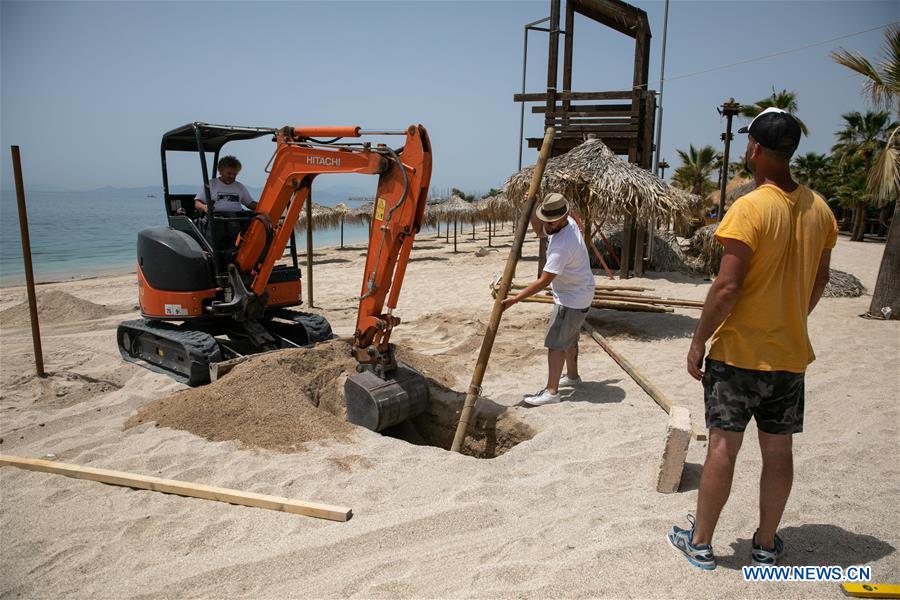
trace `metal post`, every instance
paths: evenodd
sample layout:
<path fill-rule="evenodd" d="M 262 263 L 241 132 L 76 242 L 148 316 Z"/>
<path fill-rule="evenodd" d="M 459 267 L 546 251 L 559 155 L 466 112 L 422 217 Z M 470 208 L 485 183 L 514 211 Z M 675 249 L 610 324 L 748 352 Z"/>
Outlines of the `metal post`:
<path fill-rule="evenodd" d="M 550 31 L 542 28 L 536 28 L 535 26 L 550 20 L 550 16 L 546 18 L 524 25 L 523 59 L 522 82 L 521 92 L 524 96 L 526 89 L 527 56 L 528 34 L 529 30 L 534 29 L 544 31 Z M 525 102 L 524 99 L 520 102 L 520 121 L 519 140 L 518 163 L 518 171 L 522 170 L 522 160 L 524 133 L 524 114 Z"/>
<path fill-rule="evenodd" d="M 19 147 L 14 145 L 11 148 L 19 218 L 24 265 L 26 278 L 26 284 L 35 358 L 36 372 L 39 377 L 46 377 L 44 367 L 37 309 L 29 234 Z"/>
<path fill-rule="evenodd" d="M 665 0 L 664 19 L 664 25 L 662 39 L 662 52 L 658 101 L 658 114 L 656 142 L 656 150 L 654 168 L 654 173 L 659 173 L 659 166 L 661 146 L 661 136 L 663 116 L 663 101 L 664 75 L 666 51 L 667 30 L 668 18 L 669 0 Z"/>
<path fill-rule="evenodd" d="M 306 211 L 307 229 L 306 233 L 307 259 L 307 307 L 312 309 L 314 305 L 313 298 L 313 238 L 312 213 L 312 193 L 310 187 L 306 202 Z"/>
<path fill-rule="evenodd" d="M 719 110 L 720 114 L 726 116 L 727 123 L 726 128 L 726 132 L 721 135 L 721 138 L 724 142 L 724 150 L 721 170 L 720 171 L 720 195 L 717 213 L 717 221 L 720 223 L 724 213 L 725 196 L 728 179 L 727 175 L 728 171 L 730 143 L 733 138 L 732 132 L 732 118 L 739 113 L 741 107 L 739 103 L 735 102 L 734 98 L 730 98 L 728 102 L 725 102 Z"/>
<path fill-rule="evenodd" d="M 665 159 L 661 159 L 658 163 L 658 167 L 660 171 L 659 177 L 664 180 L 665 176 L 665 170 L 670 167 L 669 163 Z"/>

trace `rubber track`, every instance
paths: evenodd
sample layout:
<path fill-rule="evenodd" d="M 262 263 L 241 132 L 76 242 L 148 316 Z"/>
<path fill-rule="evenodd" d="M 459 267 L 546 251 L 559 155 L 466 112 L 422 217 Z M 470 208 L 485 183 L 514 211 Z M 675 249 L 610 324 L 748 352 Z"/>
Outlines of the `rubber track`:
<path fill-rule="evenodd" d="M 305 329 L 309 338 L 307 343 L 312 344 L 332 339 L 333 333 L 330 323 L 321 315 L 283 309 L 272 311 L 271 316 L 296 323 L 302 325 Z"/>
<path fill-rule="evenodd" d="M 119 349 L 125 359 L 134 362 L 140 362 L 152 370 L 166 373 L 192 386 L 209 383 L 209 363 L 223 360 L 221 351 L 214 337 L 210 334 L 159 321 L 149 321 L 141 319 L 122 322 L 119 326 L 117 334 Z M 151 362 L 139 357 L 132 356 L 129 349 L 123 347 L 122 334 L 130 329 L 132 336 L 139 340 L 146 334 L 167 340 L 170 344 L 180 346 L 187 358 L 186 369 L 188 374 L 165 365 L 166 361 Z M 152 344 L 152 336 L 145 341 Z"/>

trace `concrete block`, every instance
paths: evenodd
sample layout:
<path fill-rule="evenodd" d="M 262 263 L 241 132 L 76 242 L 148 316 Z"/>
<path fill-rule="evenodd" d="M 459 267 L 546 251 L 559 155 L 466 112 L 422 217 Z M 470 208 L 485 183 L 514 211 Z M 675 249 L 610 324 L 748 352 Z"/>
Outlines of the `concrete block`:
<path fill-rule="evenodd" d="M 692 434 L 690 413 L 687 408 L 679 406 L 673 406 L 670 412 L 666 432 L 665 445 L 658 476 L 657 491 L 661 493 L 673 493 L 678 491 Z"/>

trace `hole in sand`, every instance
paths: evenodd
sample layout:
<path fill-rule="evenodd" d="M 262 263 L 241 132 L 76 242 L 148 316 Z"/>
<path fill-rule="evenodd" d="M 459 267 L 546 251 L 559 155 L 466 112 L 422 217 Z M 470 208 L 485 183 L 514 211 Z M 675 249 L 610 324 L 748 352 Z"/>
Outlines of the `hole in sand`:
<path fill-rule="evenodd" d="M 350 355 L 346 342 L 335 340 L 310 347 L 261 354 L 237 365 L 226 375 L 210 385 L 184 390 L 145 405 L 127 421 L 126 428 L 154 421 L 157 426 L 185 430 L 213 441 L 239 441 L 244 447 L 263 448 L 280 452 L 303 452 L 305 442 L 332 440 L 348 444 L 354 443 L 358 428 L 345 421 L 346 409 L 343 403 L 343 386 L 347 376 L 355 372 L 356 362 Z M 381 433 L 414 444 L 450 449 L 465 395 L 449 388 L 455 379 L 441 359 L 400 349 L 398 359 L 416 369 L 428 380 L 430 393 L 429 408 L 422 414 Z M 470 429 L 463 453 L 480 458 L 493 458 L 535 435 L 536 431 L 519 419 L 515 412 L 482 398 L 476 407 L 476 418 Z"/>

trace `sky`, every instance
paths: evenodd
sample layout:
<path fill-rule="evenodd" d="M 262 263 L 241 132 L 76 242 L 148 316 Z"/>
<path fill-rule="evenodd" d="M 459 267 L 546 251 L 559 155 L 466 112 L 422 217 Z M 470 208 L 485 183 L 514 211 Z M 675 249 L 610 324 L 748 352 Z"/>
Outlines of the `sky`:
<path fill-rule="evenodd" d="M 519 108 L 511 97 L 521 89 L 523 25 L 550 15 L 548 0 L 495 2 L 21 2 L 2 0 L 0 9 L 0 171 L 3 190 L 13 186 L 9 145 L 20 145 L 27 189 L 59 191 L 161 185 L 159 141 L 164 132 L 191 121 L 253 126 L 314 125 L 358 125 L 368 129 L 400 129 L 419 122 L 430 132 L 434 161 L 432 189 L 455 187 L 474 194 L 499 186 L 517 169 Z M 811 44 L 900 21 L 900 3 L 894 1 L 704 2 L 672 0 L 669 15 L 661 156 L 677 166 L 676 148 L 711 144 L 720 150 L 724 122 L 715 108 L 730 97 L 748 104 L 783 88 L 798 93 L 799 115 L 811 130 L 797 152 L 828 152 L 844 112 L 869 109 L 860 89 L 861 79 L 829 59 L 828 52 L 842 46 L 876 59 L 884 37 L 881 29 L 770 58 L 686 77 L 693 73 Z M 573 88 L 577 91 L 621 90 L 630 88 L 634 41 L 581 16 L 575 22 Z M 245 166 L 240 179 L 254 188 L 263 185 L 274 144 L 264 139 L 231 146 Z M 546 91 L 548 35 L 537 31 L 530 34 L 526 91 Z M 661 0 L 632 3 L 647 12 L 652 32 L 650 86 L 659 89 L 664 4 Z M 195 156 L 170 158 L 171 183 L 192 184 L 202 182 Z M 364 176 L 319 177 L 315 185 L 375 192 L 375 180 Z M 542 119 L 526 110 L 525 137 L 541 137 Z M 524 165 L 535 162 L 537 151 L 525 149 Z M 743 152 L 743 139 L 736 135 L 737 153 Z"/>

